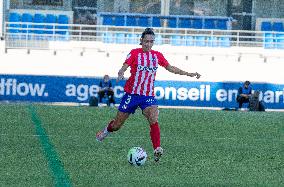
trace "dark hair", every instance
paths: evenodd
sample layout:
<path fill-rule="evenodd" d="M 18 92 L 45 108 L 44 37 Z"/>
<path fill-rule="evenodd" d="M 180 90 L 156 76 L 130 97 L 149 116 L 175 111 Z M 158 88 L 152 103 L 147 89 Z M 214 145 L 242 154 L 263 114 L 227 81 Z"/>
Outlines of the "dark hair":
<path fill-rule="evenodd" d="M 151 28 L 146 28 L 143 32 L 141 38 L 144 38 L 146 36 L 144 35 L 150 34 L 151 35 L 155 35 L 153 29 Z"/>
<path fill-rule="evenodd" d="M 147 34 L 155 36 L 155 34 L 152 28 L 146 28 L 143 32 L 141 36 L 142 40 L 145 36 L 146 34 L 147 36 Z M 142 45 L 141 42 L 140 45 Z"/>
<path fill-rule="evenodd" d="M 250 85 L 250 81 L 245 81 L 244 85 L 245 84 L 246 85 Z"/>

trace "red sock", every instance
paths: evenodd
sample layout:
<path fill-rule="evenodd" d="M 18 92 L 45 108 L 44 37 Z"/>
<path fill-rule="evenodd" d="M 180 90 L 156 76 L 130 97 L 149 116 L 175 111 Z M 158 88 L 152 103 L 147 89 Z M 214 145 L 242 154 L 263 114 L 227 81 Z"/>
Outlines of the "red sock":
<path fill-rule="evenodd" d="M 160 130 L 158 122 L 155 123 L 150 125 L 150 135 L 153 147 L 155 150 L 158 147 L 160 147 Z"/>
<path fill-rule="evenodd" d="M 108 133 L 109 132 L 113 132 L 113 126 L 112 126 L 114 122 L 114 120 L 111 120 L 108 125 L 107 128 Z"/>

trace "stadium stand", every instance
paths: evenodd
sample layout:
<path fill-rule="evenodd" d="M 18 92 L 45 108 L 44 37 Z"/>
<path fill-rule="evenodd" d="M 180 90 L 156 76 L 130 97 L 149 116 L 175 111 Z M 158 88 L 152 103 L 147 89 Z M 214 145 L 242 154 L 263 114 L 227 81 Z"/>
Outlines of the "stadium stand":
<path fill-rule="evenodd" d="M 229 26 L 233 18 L 228 17 L 212 16 L 188 16 L 176 15 L 164 16 L 153 14 L 145 14 L 119 13 L 101 12 L 103 13 L 98 13 L 98 17 L 101 21 L 100 20 L 100 24 L 104 25 L 127 26 L 132 26 L 155 27 L 161 27 L 165 26 L 169 28 L 184 28 L 205 29 L 219 29 L 224 30 L 229 29 Z M 136 23 L 138 18 L 138 24 Z"/>
<path fill-rule="evenodd" d="M 16 13 L 10 13 L 9 16 L 9 22 L 16 22 L 14 23 L 9 25 L 10 29 L 9 30 L 10 33 L 16 33 L 20 32 L 20 26 L 21 28 L 20 21 L 21 23 L 21 18 L 20 14 Z"/>
<path fill-rule="evenodd" d="M 57 16 L 56 16 L 52 14 L 47 14 L 46 17 L 46 21 L 44 22 L 52 25 L 47 25 L 45 26 L 46 30 L 45 33 L 48 34 L 54 34 L 54 26 L 51 24 L 55 24 L 57 21 Z"/>
<path fill-rule="evenodd" d="M 21 14 L 13 12 L 9 14 L 9 22 L 13 22 L 13 24 L 11 24 L 10 23 L 8 32 L 11 33 L 20 33 L 18 32 L 24 33 L 45 34 L 55 34 L 65 35 L 67 34 L 68 26 L 57 26 L 56 28 L 56 32 L 54 32 L 55 28 L 54 24 L 69 24 L 69 17 L 66 15 L 61 15 L 57 16 L 53 14 L 47 14 L 35 13 L 34 15 L 30 13 L 25 13 Z"/>
<path fill-rule="evenodd" d="M 31 24 L 33 21 L 33 17 L 32 15 L 28 13 L 24 13 L 22 16 L 21 22 L 24 23 L 29 23 L 29 24 L 22 24 L 22 33 L 30 33 L 30 22 Z"/>
<path fill-rule="evenodd" d="M 149 18 L 144 16 L 140 16 L 142 17 L 138 17 L 138 26 L 143 27 L 147 27 L 149 24 Z"/>

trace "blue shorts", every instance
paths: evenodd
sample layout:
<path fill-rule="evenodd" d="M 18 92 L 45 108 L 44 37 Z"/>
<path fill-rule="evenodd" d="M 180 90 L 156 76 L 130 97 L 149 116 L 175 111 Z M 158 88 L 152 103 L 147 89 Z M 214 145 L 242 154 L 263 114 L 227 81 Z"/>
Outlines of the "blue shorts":
<path fill-rule="evenodd" d="M 131 94 L 125 93 L 122 99 L 118 108 L 119 111 L 126 113 L 130 113 L 134 114 L 136 109 L 139 107 L 143 110 L 147 107 L 154 105 L 157 105 L 157 101 L 154 96 L 146 96 L 134 94 Z"/>

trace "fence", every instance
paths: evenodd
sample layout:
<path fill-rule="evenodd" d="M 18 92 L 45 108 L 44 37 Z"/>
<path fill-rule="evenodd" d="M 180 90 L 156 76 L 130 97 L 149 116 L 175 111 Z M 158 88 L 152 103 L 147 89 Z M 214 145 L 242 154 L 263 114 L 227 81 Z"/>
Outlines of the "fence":
<path fill-rule="evenodd" d="M 145 28 L 143 27 L 108 26 L 96 25 L 61 24 L 47 23 L 34 23 L 12 22 L 5 22 L 5 47 L 6 51 L 13 48 L 24 49 L 55 49 L 50 45 L 56 42 L 63 44 L 69 41 L 94 41 L 106 43 L 131 44 L 138 44 L 141 34 Z M 225 47 L 227 48 L 235 46 L 240 47 L 256 47 L 270 49 L 284 49 L 284 32 L 278 32 L 247 31 L 235 30 L 214 30 L 198 29 L 166 28 L 160 27 L 154 29 L 156 36 L 155 42 L 157 46 L 167 44 L 175 46 L 209 47 Z M 69 45 L 65 45 L 67 50 Z"/>

